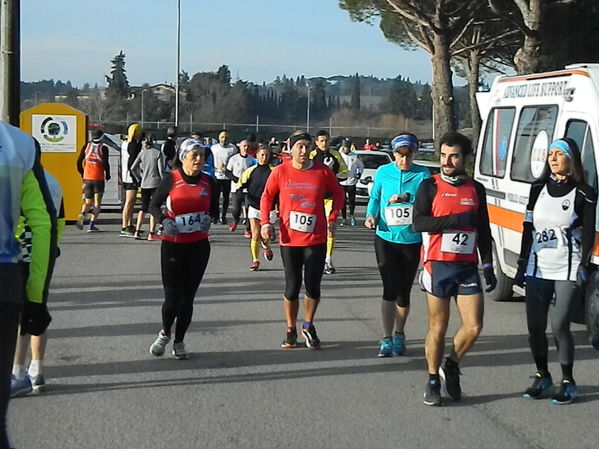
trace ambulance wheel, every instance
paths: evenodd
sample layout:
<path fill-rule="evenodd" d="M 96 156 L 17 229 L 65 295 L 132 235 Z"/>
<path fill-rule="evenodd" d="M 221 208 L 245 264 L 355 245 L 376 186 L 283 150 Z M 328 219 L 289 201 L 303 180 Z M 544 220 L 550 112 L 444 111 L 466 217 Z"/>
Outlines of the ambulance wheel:
<path fill-rule="evenodd" d="M 589 341 L 595 349 L 599 350 L 599 270 L 595 270 L 592 275 L 590 280 L 586 288 L 586 293 L 585 298 L 586 302 L 585 307 L 586 315 L 586 319 Z"/>
<path fill-rule="evenodd" d="M 487 294 L 489 298 L 495 301 L 507 301 L 512 299 L 513 295 L 513 290 L 514 280 L 504 274 L 501 269 L 497 254 L 497 250 L 495 245 L 493 242 L 493 262 L 495 273 L 497 280 L 497 285 L 495 289 L 491 292 Z"/>

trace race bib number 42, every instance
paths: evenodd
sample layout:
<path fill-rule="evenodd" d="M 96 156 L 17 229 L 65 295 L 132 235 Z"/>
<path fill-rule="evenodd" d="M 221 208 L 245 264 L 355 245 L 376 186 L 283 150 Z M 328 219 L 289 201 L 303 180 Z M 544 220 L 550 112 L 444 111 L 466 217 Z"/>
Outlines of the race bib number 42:
<path fill-rule="evenodd" d="M 476 238 L 476 231 L 467 231 L 449 230 L 443 232 L 442 238 L 441 251 L 445 253 L 464 254 L 468 254 L 469 255 L 474 253 L 474 246 Z"/>
<path fill-rule="evenodd" d="M 197 232 L 201 225 L 201 220 L 205 213 L 197 212 L 192 213 L 178 215 L 174 218 L 180 233 L 190 233 Z"/>
<path fill-rule="evenodd" d="M 412 224 L 413 212 L 413 206 L 386 206 L 385 209 L 385 220 L 388 226 L 410 225 Z"/>
<path fill-rule="evenodd" d="M 316 215 L 308 214 L 300 212 L 292 211 L 290 213 L 290 228 L 295 231 L 307 233 L 313 233 L 315 228 L 316 220 Z"/>

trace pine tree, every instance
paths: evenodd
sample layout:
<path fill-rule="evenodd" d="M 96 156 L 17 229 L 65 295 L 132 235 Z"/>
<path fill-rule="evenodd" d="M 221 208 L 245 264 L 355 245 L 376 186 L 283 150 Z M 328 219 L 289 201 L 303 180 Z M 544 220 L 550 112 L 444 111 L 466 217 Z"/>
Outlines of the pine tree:
<path fill-rule="evenodd" d="M 119 54 L 114 57 L 111 62 L 112 64 L 111 76 L 105 76 L 108 83 L 108 87 L 106 91 L 107 97 L 111 99 L 126 99 L 129 97 L 130 89 L 129 83 L 126 75 L 125 64 L 125 55 L 121 49 Z"/>
<path fill-rule="evenodd" d="M 358 73 L 356 73 L 355 77 L 352 84 L 351 102 L 350 105 L 351 109 L 356 111 L 360 110 L 360 78 Z"/>

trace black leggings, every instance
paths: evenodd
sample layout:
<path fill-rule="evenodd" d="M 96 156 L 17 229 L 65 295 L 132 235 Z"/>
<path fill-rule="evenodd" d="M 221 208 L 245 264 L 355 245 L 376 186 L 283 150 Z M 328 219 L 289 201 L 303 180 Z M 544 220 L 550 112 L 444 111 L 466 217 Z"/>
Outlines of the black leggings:
<path fill-rule="evenodd" d="M 326 251 L 326 244 L 302 247 L 292 246 L 280 246 L 281 257 L 284 265 L 286 282 L 285 293 L 285 298 L 290 301 L 294 301 L 298 300 L 300 290 L 302 282 L 302 268 L 304 269 L 305 287 L 305 295 L 309 298 L 316 300 L 320 300 L 321 293 L 320 288 L 325 263 Z"/>
<path fill-rule="evenodd" d="M 548 280 L 526 276 L 526 312 L 529 335 L 529 343 L 534 360 L 547 359 L 548 349 L 548 343 L 546 332 L 549 311 L 551 308 L 551 326 L 557 349 L 559 363 L 563 365 L 573 363 L 574 359 L 574 343 L 570 328 L 573 302 L 580 291 L 575 281 L 560 281 Z"/>
<path fill-rule="evenodd" d="M 346 201 L 344 202 L 344 206 L 342 210 L 342 215 L 343 219 L 347 219 L 346 212 L 346 206 L 349 205 L 349 212 L 352 217 L 355 211 L 356 189 L 356 185 L 351 185 L 349 186 L 343 186 L 345 191 L 345 195 Z"/>
<path fill-rule="evenodd" d="M 242 191 L 237 191 L 232 194 L 233 200 L 233 206 L 232 211 L 233 221 L 237 224 L 240 220 L 242 208 L 242 204 L 247 206 L 247 199 L 246 194 L 241 192 Z M 249 220 L 246 220 L 246 230 L 251 232 L 250 224 Z"/>
<path fill-rule="evenodd" d="M 149 207 L 151 199 L 156 190 L 156 188 L 151 188 L 147 189 L 143 188 L 141 190 L 141 198 L 142 202 L 141 209 L 142 212 L 146 213 L 149 211 Z"/>
<path fill-rule="evenodd" d="M 378 266 L 383 284 L 383 299 L 387 301 L 394 301 L 399 307 L 408 307 L 410 304 L 410 295 L 419 264 L 421 244 L 403 244 L 390 242 L 383 239 L 377 235 L 375 238 L 375 250 Z"/>
<path fill-rule="evenodd" d="M 222 205 L 222 212 L 220 216 L 224 218 L 227 212 L 229 204 L 229 199 L 231 188 L 231 180 L 227 179 L 225 180 L 217 179 L 215 183 L 215 187 L 217 192 L 217 196 L 220 198 L 221 192 L 223 196 Z M 214 218 L 218 218 L 219 214 L 218 203 L 216 204 L 216 210 L 212 211 L 211 216 Z"/>
<path fill-rule="evenodd" d="M 191 243 L 175 243 L 167 241 L 162 241 L 161 252 L 161 260 L 162 278 L 165 296 L 165 300 L 162 309 L 163 330 L 169 333 L 176 318 L 175 337 L 175 342 L 182 342 L 186 332 L 191 322 L 194 298 L 207 266 L 210 254 L 210 242 L 206 239 Z"/>
<path fill-rule="evenodd" d="M 22 269 L 18 264 L 0 264 L 0 449 L 9 449 L 7 436 L 6 421 L 7 412 L 10 395 L 10 391 L 12 368 L 15 351 L 20 314 L 22 306 L 17 300 L 22 301 L 24 290 L 23 286 Z"/>

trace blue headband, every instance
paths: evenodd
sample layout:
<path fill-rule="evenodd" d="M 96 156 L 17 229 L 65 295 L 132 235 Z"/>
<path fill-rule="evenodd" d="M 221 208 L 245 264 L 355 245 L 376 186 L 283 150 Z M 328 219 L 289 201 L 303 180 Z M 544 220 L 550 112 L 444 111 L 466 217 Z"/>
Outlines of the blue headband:
<path fill-rule="evenodd" d="M 395 137 L 391 142 L 391 147 L 392 151 L 395 151 L 402 147 L 408 147 L 413 152 L 417 150 L 417 140 L 412 136 L 406 134 L 400 135 Z"/>
<path fill-rule="evenodd" d="M 571 160 L 573 156 L 572 151 L 570 147 L 566 141 L 560 139 L 553 142 L 549 145 L 549 149 L 553 148 L 557 148 L 565 154 L 567 158 Z"/>

